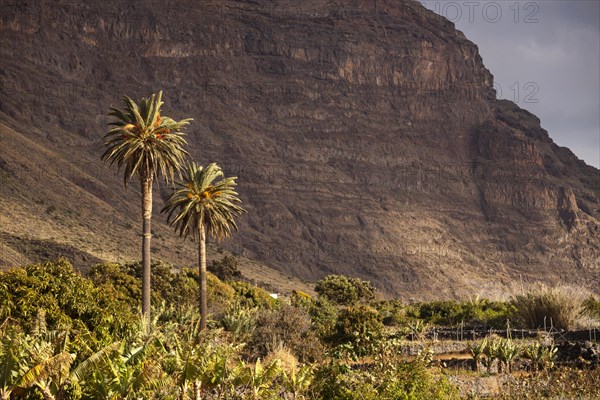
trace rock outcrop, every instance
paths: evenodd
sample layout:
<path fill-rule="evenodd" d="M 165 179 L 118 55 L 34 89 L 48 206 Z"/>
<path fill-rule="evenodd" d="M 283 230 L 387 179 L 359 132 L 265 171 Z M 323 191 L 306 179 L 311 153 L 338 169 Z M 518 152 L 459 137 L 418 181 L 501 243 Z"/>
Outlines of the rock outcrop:
<path fill-rule="evenodd" d="M 309 281 L 333 272 L 370 278 L 385 294 L 419 298 L 450 297 L 472 294 L 501 295 L 524 282 L 539 280 L 600 287 L 600 172 L 554 144 L 535 116 L 506 100 L 496 100 L 492 74 L 485 68 L 477 48 L 452 23 L 412 1 L 217 1 L 75 2 L 61 0 L 53 2 L 29 1 L 5 6 L 1 18 L 0 110 L 3 124 L 31 140 L 27 151 L 33 161 L 52 156 L 74 172 L 55 184 L 79 188 L 82 202 L 101 202 L 106 218 L 100 216 L 93 229 L 111 231 L 108 220 L 137 212 L 135 193 L 121 194 L 120 180 L 99 163 L 99 148 L 107 119 L 104 115 L 109 106 L 118 105 L 123 94 L 138 98 L 163 88 L 168 109 L 174 117 L 195 117 L 189 137 L 191 155 L 202 163 L 217 161 L 228 175 L 239 176 L 239 191 L 249 212 L 242 221 L 239 235 L 222 246 Z M 28 164 L 8 152 L 12 138 L 3 132 L 0 159 L 4 181 L 18 188 L 25 180 L 15 179 Z M 4 189 L 3 230 L 13 235 L 23 233 L 10 224 L 11 204 L 23 201 L 23 191 Z M 159 249 L 160 256 L 176 260 L 193 260 L 193 254 L 179 254 L 166 244 Z M 43 178 L 26 182 L 37 193 L 56 192 L 57 187 L 45 187 Z M 63 228 L 85 238 L 85 222 L 75 219 Z M 110 239 L 120 241 L 129 232 L 121 229 Z M 163 217 L 157 217 L 158 230 L 166 232 Z M 52 218 L 44 214 L 18 218 Z M 63 241 L 75 242 L 68 234 Z"/>

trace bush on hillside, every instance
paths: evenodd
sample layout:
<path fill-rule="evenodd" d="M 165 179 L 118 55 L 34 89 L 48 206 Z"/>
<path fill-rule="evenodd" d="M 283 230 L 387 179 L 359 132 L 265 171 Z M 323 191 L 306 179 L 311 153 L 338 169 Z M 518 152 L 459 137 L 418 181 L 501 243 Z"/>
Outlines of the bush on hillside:
<path fill-rule="evenodd" d="M 514 314 L 514 309 L 510 303 L 492 301 L 485 299 L 476 299 L 478 298 L 467 301 L 435 301 L 424 303 L 418 303 L 407 306 L 405 313 L 407 319 L 417 319 L 429 324 L 448 326 L 453 326 L 462 323 L 473 325 L 482 325 L 499 329 L 505 328 L 507 321 Z"/>
<path fill-rule="evenodd" d="M 214 260 L 208 265 L 207 270 L 212 273 L 216 276 L 222 281 L 227 281 L 239 279 L 242 277 L 241 271 L 239 269 L 239 264 L 238 259 L 234 256 L 226 256 L 219 260 Z"/>
<path fill-rule="evenodd" d="M 177 307 L 182 308 L 197 307 L 199 303 L 199 295 L 198 272 L 197 268 L 182 268 L 178 273 L 171 264 L 158 260 L 153 260 L 151 267 L 152 291 L 152 305 L 164 304 L 168 307 Z M 133 307 L 140 307 L 141 291 L 141 261 L 123 264 L 110 263 L 98 264 L 90 269 L 88 276 L 96 285 L 106 288 L 111 288 L 116 291 L 118 298 L 128 302 Z M 207 300 L 210 314 L 221 314 L 229 307 L 235 296 L 235 292 L 230 286 L 223 283 L 215 276 L 209 272 L 207 276 Z"/>
<path fill-rule="evenodd" d="M 234 281 L 229 283 L 235 292 L 236 296 L 235 298 L 242 306 L 250 308 L 267 308 L 269 309 L 274 307 L 278 304 L 277 300 L 270 296 L 268 292 L 261 288 L 246 282 L 240 281 Z"/>
<path fill-rule="evenodd" d="M 347 343 L 352 344 L 359 353 L 368 352 L 371 344 L 381 338 L 384 328 L 380 314 L 374 308 L 364 305 L 358 305 L 342 309 L 339 313 L 335 327 L 335 333 L 330 339 L 333 344 L 342 344 Z"/>
<path fill-rule="evenodd" d="M 131 306 L 132 301 L 123 297 L 122 293 L 110 285 L 95 286 L 93 281 L 80 275 L 66 259 L 61 258 L 57 260 L 40 264 L 35 264 L 11 269 L 0 274 L 0 321 L 10 317 L 28 330 L 38 314 L 42 309 L 49 329 L 85 329 L 93 334 L 100 343 L 105 343 L 115 338 L 122 337 L 133 330 L 137 329 L 138 317 L 136 308 Z"/>
<path fill-rule="evenodd" d="M 360 302 L 368 302 L 374 299 L 375 290 L 371 283 L 357 278 L 350 278 L 340 275 L 330 275 L 316 283 L 315 290 L 319 296 L 340 305 L 351 305 Z"/>
<path fill-rule="evenodd" d="M 289 349 L 302 362 L 311 362 L 321 359 L 323 354 L 323 348 L 311 324 L 310 318 L 306 311 L 300 308 L 289 305 L 284 305 L 277 309 L 264 309 L 259 311 L 256 320 L 256 326 L 249 344 L 255 356 L 263 357 L 279 348 L 283 347 Z"/>

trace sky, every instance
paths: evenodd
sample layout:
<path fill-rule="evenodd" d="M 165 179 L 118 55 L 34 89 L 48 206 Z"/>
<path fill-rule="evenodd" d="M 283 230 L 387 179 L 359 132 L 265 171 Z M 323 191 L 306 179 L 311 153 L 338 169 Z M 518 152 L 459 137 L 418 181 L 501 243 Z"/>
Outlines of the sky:
<path fill-rule="evenodd" d="M 600 0 L 483 1 L 465 0 L 452 1 L 442 0 L 419 0 L 428 8 L 449 19 L 472 41 L 477 44 L 485 65 L 495 77 L 495 86 L 499 98 L 509 99 L 541 118 L 541 125 L 558 145 L 569 147 L 577 156 L 596 168 L 600 168 Z"/>

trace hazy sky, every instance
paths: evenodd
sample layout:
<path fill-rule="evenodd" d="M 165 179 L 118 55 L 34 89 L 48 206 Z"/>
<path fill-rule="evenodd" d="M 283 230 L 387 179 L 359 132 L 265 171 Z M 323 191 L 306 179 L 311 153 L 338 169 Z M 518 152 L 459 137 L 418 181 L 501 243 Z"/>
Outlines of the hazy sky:
<path fill-rule="evenodd" d="M 486 66 L 494 76 L 499 97 L 509 99 L 538 116 L 543 126 L 558 145 L 569 147 L 579 158 L 596 167 L 600 166 L 600 0 L 485 1 L 463 0 L 455 1 L 421 0 L 422 4 L 451 20 L 468 38 L 479 46 L 480 53 Z"/>

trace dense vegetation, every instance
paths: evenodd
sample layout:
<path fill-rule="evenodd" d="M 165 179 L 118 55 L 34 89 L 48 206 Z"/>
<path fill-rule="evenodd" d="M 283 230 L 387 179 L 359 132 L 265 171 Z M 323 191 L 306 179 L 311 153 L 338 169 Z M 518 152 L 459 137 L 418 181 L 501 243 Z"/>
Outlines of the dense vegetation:
<path fill-rule="evenodd" d="M 445 368 L 431 366 L 433 354 L 424 338 L 429 326 L 467 324 L 505 327 L 507 319 L 516 326 L 523 321 L 518 297 L 507 303 L 478 299 L 462 302 L 439 302 L 404 305 L 397 301 L 374 301 L 374 289 L 368 282 L 331 275 L 316 284 L 317 298 L 296 291 L 286 300 L 275 300 L 266 291 L 242 279 L 234 258 L 228 257 L 211 264 L 211 269 L 229 281 L 223 282 L 209 271 L 207 278 L 209 312 L 208 329 L 201 330 L 198 308 L 198 270 L 184 268 L 177 271 L 168 263 L 156 262 L 152 265 L 153 319 L 148 323 L 141 315 L 141 263 L 97 265 L 84 277 L 65 259 L 11 269 L 0 274 L 0 399 L 117 399 L 150 398 L 159 399 L 212 398 L 249 399 L 451 399 L 460 396 Z M 554 364 L 556 349 L 540 342 L 524 345 L 510 339 L 486 338 L 469 345 L 478 374 L 503 373 L 509 373 L 518 357 L 527 361 L 533 375 L 509 384 L 512 391 L 525 393 L 528 388 L 543 397 L 553 379 L 577 379 L 579 394 L 590 396 L 598 395 L 598 374 L 582 374 L 574 370 L 557 370 Z M 410 358 L 402 351 L 408 342 L 426 344 Z M 585 310 L 597 312 L 597 301 L 591 298 L 585 301 Z"/>

